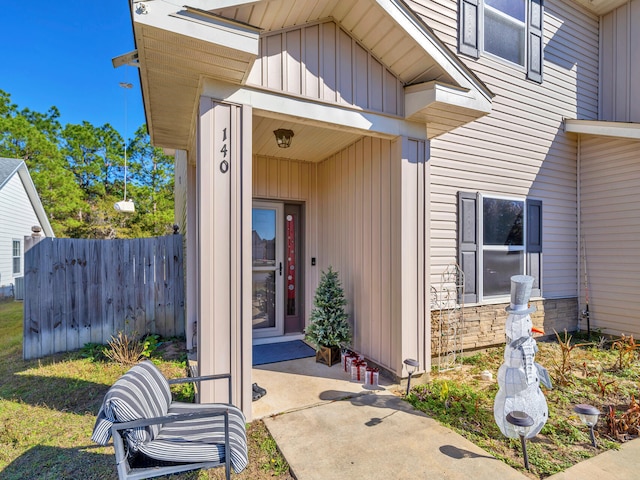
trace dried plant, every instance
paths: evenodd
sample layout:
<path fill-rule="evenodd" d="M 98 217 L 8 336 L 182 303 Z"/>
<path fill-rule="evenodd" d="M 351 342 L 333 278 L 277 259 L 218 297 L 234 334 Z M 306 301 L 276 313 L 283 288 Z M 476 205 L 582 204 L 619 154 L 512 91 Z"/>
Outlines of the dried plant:
<path fill-rule="evenodd" d="M 612 347 L 613 350 L 618 350 L 618 359 L 614 367 L 615 368 L 623 369 L 629 367 L 633 362 L 636 357 L 636 351 L 640 346 L 635 341 L 632 335 L 628 337 L 623 334 L 617 341 L 613 342 Z"/>
<path fill-rule="evenodd" d="M 556 376 L 555 381 L 561 385 L 568 385 L 572 382 L 569 376 L 572 370 L 571 361 L 571 353 L 574 348 L 590 345 L 590 343 L 583 343 L 571 345 L 572 336 L 568 334 L 566 328 L 564 331 L 564 339 L 561 338 L 557 331 L 554 330 L 558 343 L 561 348 L 561 361 L 559 364 L 554 358 L 553 360 L 554 368 Z"/>
<path fill-rule="evenodd" d="M 599 372 L 598 375 L 597 383 L 602 397 L 604 398 L 606 394 L 606 390 L 609 385 L 615 384 L 615 381 L 613 380 L 606 382 L 603 380 L 602 376 L 602 372 Z"/>
<path fill-rule="evenodd" d="M 610 436 L 614 439 L 620 441 L 625 441 L 640 434 L 640 404 L 632 397 L 629 407 L 625 412 L 618 416 L 615 412 L 613 406 L 608 406 L 608 413 L 606 417 L 607 433 Z"/>
<path fill-rule="evenodd" d="M 131 366 L 136 364 L 141 359 L 145 346 L 137 337 L 137 333 L 135 332 L 129 334 L 119 331 L 116 337 L 112 336 L 107 348 L 105 348 L 104 353 L 111 360 L 124 366 Z"/>

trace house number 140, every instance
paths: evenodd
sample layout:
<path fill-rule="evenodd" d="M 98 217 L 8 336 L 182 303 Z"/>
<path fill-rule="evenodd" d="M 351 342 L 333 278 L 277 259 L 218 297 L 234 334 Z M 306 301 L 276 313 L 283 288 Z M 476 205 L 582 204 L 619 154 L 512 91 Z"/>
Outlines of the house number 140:
<path fill-rule="evenodd" d="M 220 151 L 223 155 L 223 159 L 220 164 L 220 171 L 224 174 L 225 172 L 226 174 L 229 169 L 229 164 L 227 160 L 226 159 L 228 151 L 227 142 L 227 128 L 224 128 L 223 131 L 223 139 L 222 137 L 223 145 Z"/>

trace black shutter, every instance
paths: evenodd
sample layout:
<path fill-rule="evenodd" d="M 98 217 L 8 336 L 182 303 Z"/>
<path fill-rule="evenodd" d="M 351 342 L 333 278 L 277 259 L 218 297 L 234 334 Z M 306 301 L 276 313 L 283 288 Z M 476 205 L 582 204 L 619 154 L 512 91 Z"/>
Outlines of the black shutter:
<path fill-rule="evenodd" d="M 479 58 L 478 45 L 478 37 L 479 13 L 478 0 L 460 0 L 459 5 L 459 20 L 458 24 L 459 48 L 460 53 L 466 54 L 475 58 Z"/>
<path fill-rule="evenodd" d="M 528 46 L 527 79 L 540 83 L 542 83 L 543 66 L 543 0 L 530 0 L 529 3 L 528 28 L 527 27 Z"/>
<path fill-rule="evenodd" d="M 541 296 L 542 272 L 542 202 L 539 200 L 527 200 L 527 241 L 526 245 L 527 253 L 527 270 L 528 274 L 534 277 L 534 281 L 531 296 Z"/>
<path fill-rule="evenodd" d="M 464 274 L 464 295 L 462 299 L 464 303 L 478 303 L 478 259 L 479 261 L 477 213 L 478 197 L 476 193 L 466 192 L 458 192 L 458 258 L 459 266 Z"/>

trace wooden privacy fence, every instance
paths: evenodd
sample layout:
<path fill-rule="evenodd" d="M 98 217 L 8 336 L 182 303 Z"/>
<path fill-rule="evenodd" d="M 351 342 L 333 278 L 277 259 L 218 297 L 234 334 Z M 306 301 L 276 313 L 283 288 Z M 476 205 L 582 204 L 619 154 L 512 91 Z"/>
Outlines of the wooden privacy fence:
<path fill-rule="evenodd" d="M 96 240 L 53 238 L 25 238 L 24 359 L 37 358 L 54 353 L 75 350 L 88 343 L 105 344 L 119 331 L 141 335 L 151 333 L 167 336 L 184 335 L 185 314 L 184 309 L 183 236 L 177 235 L 140 239 Z"/>

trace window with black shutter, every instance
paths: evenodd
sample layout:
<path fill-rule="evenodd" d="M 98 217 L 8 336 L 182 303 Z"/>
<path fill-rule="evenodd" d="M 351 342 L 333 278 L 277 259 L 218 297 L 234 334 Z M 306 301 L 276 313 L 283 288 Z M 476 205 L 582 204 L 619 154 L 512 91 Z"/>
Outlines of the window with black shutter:
<path fill-rule="evenodd" d="M 535 277 L 532 296 L 542 296 L 542 201 L 532 199 L 512 198 L 484 195 L 474 192 L 458 192 L 458 263 L 464 273 L 465 287 L 464 303 L 471 303 L 506 298 L 510 295 L 510 279 L 512 275 L 526 274 Z"/>
<path fill-rule="evenodd" d="M 528 79 L 542 84 L 543 48 L 543 0 L 459 0 L 459 15 L 458 44 L 460 53 L 476 58 L 482 53 L 492 55 L 524 68 Z"/>

